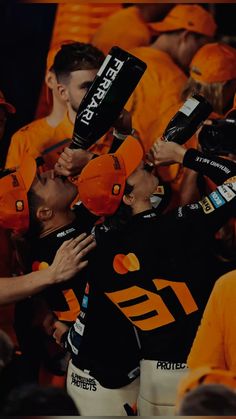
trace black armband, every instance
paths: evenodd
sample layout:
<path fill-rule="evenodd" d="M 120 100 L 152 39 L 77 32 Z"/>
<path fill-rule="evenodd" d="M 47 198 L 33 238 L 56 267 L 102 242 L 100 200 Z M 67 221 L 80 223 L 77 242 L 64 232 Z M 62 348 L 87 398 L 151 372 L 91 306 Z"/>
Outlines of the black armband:
<path fill-rule="evenodd" d="M 183 165 L 191 169 L 208 177 L 215 183 L 218 185 L 224 183 L 228 179 L 236 175 L 236 165 L 233 161 L 224 159 L 213 155 L 209 153 L 203 153 L 194 149 L 190 149 L 186 151 L 183 161 Z"/>

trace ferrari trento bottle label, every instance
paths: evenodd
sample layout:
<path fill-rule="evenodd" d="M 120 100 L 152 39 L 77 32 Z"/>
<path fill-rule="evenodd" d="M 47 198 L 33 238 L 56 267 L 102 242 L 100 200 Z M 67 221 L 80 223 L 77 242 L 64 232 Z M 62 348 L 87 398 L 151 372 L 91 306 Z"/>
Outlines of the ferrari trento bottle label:
<path fill-rule="evenodd" d="M 194 110 L 198 105 L 199 103 L 200 102 L 193 98 L 189 98 L 179 110 L 181 112 L 187 116 L 189 116 Z"/>
<path fill-rule="evenodd" d="M 119 60 L 115 57 L 110 66 L 106 66 L 104 74 L 100 71 L 99 73 L 101 80 L 90 101 L 85 109 L 82 113 L 81 123 L 89 125 L 90 122 L 94 114 L 96 109 L 101 103 L 118 74 L 124 63 L 124 61 Z M 110 57 L 109 60 L 110 62 Z"/>

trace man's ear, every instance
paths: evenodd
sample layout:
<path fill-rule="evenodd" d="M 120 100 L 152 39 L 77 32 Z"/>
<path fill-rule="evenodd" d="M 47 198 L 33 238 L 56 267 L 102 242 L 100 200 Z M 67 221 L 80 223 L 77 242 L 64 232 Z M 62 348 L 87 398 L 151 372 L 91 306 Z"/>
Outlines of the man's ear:
<path fill-rule="evenodd" d="M 188 30 L 184 30 L 180 33 L 179 38 L 181 41 L 186 41 L 189 37 L 191 34 Z"/>
<path fill-rule="evenodd" d="M 124 197 L 122 199 L 125 204 L 129 206 L 132 206 L 134 204 L 135 198 L 133 194 L 132 195 L 132 191 L 130 194 L 126 194 L 122 196 Z"/>
<path fill-rule="evenodd" d="M 37 210 L 36 212 L 36 216 L 39 221 L 44 222 L 49 220 L 53 218 L 54 213 L 53 210 L 47 207 L 40 206 Z"/>
<path fill-rule="evenodd" d="M 48 88 L 52 90 L 55 85 L 56 81 L 56 78 L 54 73 L 50 71 L 47 71 L 45 77 L 45 82 L 48 87 Z"/>
<path fill-rule="evenodd" d="M 57 88 L 60 98 L 65 102 L 67 102 L 69 100 L 68 91 L 65 85 L 59 83 L 57 84 Z"/>

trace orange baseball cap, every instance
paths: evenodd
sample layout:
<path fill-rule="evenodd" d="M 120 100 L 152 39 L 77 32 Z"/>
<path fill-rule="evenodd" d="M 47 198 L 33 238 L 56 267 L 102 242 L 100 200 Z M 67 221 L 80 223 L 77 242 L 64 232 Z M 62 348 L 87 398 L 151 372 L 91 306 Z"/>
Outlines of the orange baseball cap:
<path fill-rule="evenodd" d="M 30 155 L 26 155 L 22 161 L 21 165 L 17 168 L 9 169 L 10 173 L 0 178 L 0 226 L 6 229 L 10 229 L 16 231 L 22 231 L 27 230 L 29 223 L 29 211 L 27 193 L 31 186 L 36 174 L 36 162 Z"/>
<path fill-rule="evenodd" d="M 92 160 L 85 166 L 80 175 L 78 180 L 79 198 L 87 209 L 92 213 L 99 216 L 106 216 L 114 214 L 120 205 L 123 195 L 127 178 L 139 165 L 143 158 L 144 152 L 142 145 L 136 138 L 129 136 L 114 154 L 106 154 L 98 157 Z"/>
<path fill-rule="evenodd" d="M 11 104 L 7 102 L 6 101 L 4 96 L 1 90 L 0 93 L 0 106 L 4 106 L 9 113 L 14 114 L 16 111 L 15 107 Z"/>
<path fill-rule="evenodd" d="M 154 33 L 168 32 L 183 29 L 194 32 L 211 37 L 214 37 L 217 27 L 217 26 L 212 15 L 206 10 L 202 7 L 198 5 L 176 5 L 166 16 L 163 20 L 159 22 L 151 23 L 148 25 Z"/>
<path fill-rule="evenodd" d="M 236 49 L 229 46 L 229 45 L 222 43 L 211 43 L 207 44 L 200 48 L 193 58 L 190 67 L 190 74 L 193 79 L 205 83 L 224 82 L 236 78 Z"/>

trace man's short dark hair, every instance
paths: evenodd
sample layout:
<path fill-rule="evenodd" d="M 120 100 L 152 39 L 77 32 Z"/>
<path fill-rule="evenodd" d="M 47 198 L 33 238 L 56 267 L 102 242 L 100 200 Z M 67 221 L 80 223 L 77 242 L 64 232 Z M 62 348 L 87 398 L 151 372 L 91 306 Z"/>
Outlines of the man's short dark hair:
<path fill-rule="evenodd" d="M 179 410 L 178 415 L 201 416 L 231 416 L 236 415 L 236 394 L 234 390 L 221 384 L 203 384 L 198 387 L 190 391 L 185 396 L 180 406 Z"/>
<path fill-rule="evenodd" d="M 35 416 L 50 416 L 52 415 L 79 416 L 80 414 L 72 398 L 63 389 L 55 387 L 42 387 L 36 384 L 26 384 L 15 388 L 10 392 L 1 412 L 2 415 L 11 416 L 16 416 L 21 415 L 26 416 L 30 415 Z"/>
<path fill-rule="evenodd" d="M 85 43 L 76 42 L 72 43 L 63 45 L 56 55 L 54 61 L 53 67 L 52 68 L 56 75 L 57 80 L 60 82 L 66 82 L 70 76 L 71 72 L 81 70 L 85 70 L 98 69 L 101 65 L 105 57 L 103 53 L 98 49 L 92 45 Z"/>

